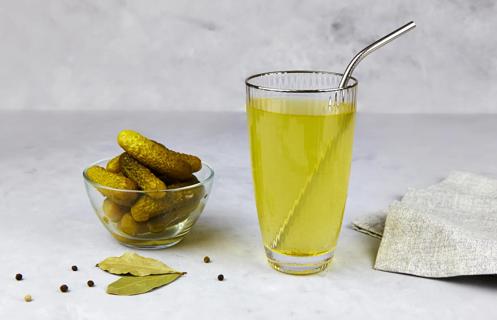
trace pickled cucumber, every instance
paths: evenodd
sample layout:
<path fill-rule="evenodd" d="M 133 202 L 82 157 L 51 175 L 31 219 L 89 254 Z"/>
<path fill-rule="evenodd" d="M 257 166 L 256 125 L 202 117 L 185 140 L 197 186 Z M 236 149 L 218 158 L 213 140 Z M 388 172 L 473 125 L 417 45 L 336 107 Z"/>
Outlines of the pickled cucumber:
<path fill-rule="evenodd" d="M 129 235 L 134 236 L 141 234 L 147 233 L 148 231 L 148 227 L 146 223 L 140 223 L 134 220 L 132 216 L 128 213 L 122 217 L 122 218 L 118 225 L 118 228 L 123 232 Z"/>
<path fill-rule="evenodd" d="M 166 215 L 161 215 L 153 218 L 146 222 L 149 230 L 152 233 L 160 233 L 164 231 L 170 224 L 170 220 L 169 215 L 165 214 Z"/>
<path fill-rule="evenodd" d="M 181 190 L 174 192 L 174 202 L 176 203 L 175 207 L 179 207 L 183 206 L 188 205 L 192 203 L 200 201 L 204 195 L 205 194 L 205 190 L 204 186 L 200 185 L 200 186 L 192 188 Z M 179 184 L 174 184 L 177 185 Z"/>
<path fill-rule="evenodd" d="M 111 221 L 115 222 L 119 222 L 124 214 L 130 210 L 126 207 L 122 206 L 115 203 L 111 200 L 107 198 L 106 198 L 103 203 L 103 210 L 104 212 L 106 217 L 108 217 Z"/>
<path fill-rule="evenodd" d="M 191 179 L 187 180 L 188 181 L 175 182 L 170 184 L 170 189 L 181 188 L 185 187 L 199 183 L 198 177 L 192 176 Z"/>
<path fill-rule="evenodd" d="M 196 157 L 196 156 L 184 153 L 177 152 L 166 148 L 170 153 L 176 156 L 180 159 L 188 163 L 191 167 L 193 172 L 197 172 L 201 169 L 202 165 L 200 158 Z"/>
<path fill-rule="evenodd" d="M 163 174 L 173 179 L 182 180 L 186 180 L 190 178 L 192 174 L 192 168 L 189 163 L 172 154 L 156 143 L 136 132 L 131 130 L 122 130 L 118 136 L 118 144 L 130 155 L 141 163 L 159 174 Z"/>
<path fill-rule="evenodd" d="M 88 168 L 86 172 L 87 177 L 93 182 L 105 187 L 129 190 L 137 190 L 138 186 L 135 182 L 128 178 L 119 174 L 113 173 L 99 166 L 93 166 Z M 99 192 L 110 199 L 117 204 L 127 206 L 132 204 L 137 199 L 137 194 L 133 192 L 105 189 L 107 188 L 96 187 Z"/>
<path fill-rule="evenodd" d="M 171 197 L 169 195 L 162 199 L 156 200 L 144 194 L 131 208 L 131 214 L 133 218 L 137 221 L 142 222 L 147 221 L 151 218 L 158 215 L 165 213 L 172 209 L 174 205 L 174 201 L 171 201 Z"/>
<path fill-rule="evenodd" d="M 156 141 L 152 140 L 150 140 L 163 148 L 173 156 L 178 157 L 178 158 L 183 160 L 190 164 L 191 167 L 193 172 L 196 172 L 200 170 L 202 166 L 201 159 L 196 156 L 184 153 L 177 152 L 166 147 L 162 144 Z"/>
<path fill-rule="evenodd" d="M 187 219 L 195 209 L 197 209 L 200 203 L 192 203 L 189 205 L 185 206 L 174 209 L 162 215 L 153 218 L 148 221 L 147 224 L 150 232 L 155 233 L 159 233 L 164 231 L 169 227 L 181 222 Z"/>
<path fill-rule="evenodd" d="M 154 175 L 148 168 L 144 166 L 133 158 L 127 153 L 123 153 L 120 157 L 120 166 L 124 174 L 129 178 L 137 183 L 139 187 L 145 191 L 166 190 L 166 184 Z M 164 197 L 167 193 L 163 192 L 152 192 L 146 194 L 154 199 L 160 199 Z"/>
<path fill-rule="evenodd" d="M 121 169 L 119 161 L 120 157 L 121 156 L 117 156 L 108 161 L 108 162 L 106 166 L 107 171 L 109 171 L 115 173 L 121 173 Z"/>
<path fill-rule="evenodd" d="M 131 208 L 131 214 L 136 221 L 144 222 L 156 216 L 163 214 L 170 214 L 174 215 L 174 210 L 187 206 L 198 204 L 204 195 L 204 186 L 200 186 L 194 188 L 169 192 L 167 196 L 159 200 L 154 199 L 146 195 L 142 196 Z"/>

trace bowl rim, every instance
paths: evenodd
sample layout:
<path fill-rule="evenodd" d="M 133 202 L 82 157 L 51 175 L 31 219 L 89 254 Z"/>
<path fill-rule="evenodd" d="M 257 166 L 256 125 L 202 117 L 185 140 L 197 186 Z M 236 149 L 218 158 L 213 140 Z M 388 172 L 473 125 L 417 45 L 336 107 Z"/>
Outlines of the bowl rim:
<path fill-rule="evenodd" d="M 202 165 L 201 170 L 205 168 L 208 172 L 207 177 L 201 180 L 197 183 L 183 187 L 150 191 L 142 190 L 122 189 L 105 186 L 97 183 L 91 180 L 87 175 L 87 171 L 90 167 L 95 166 L 108 161 L 115 157 L 110 157 L 101 159 L 92 163 L 84 169 L 82 173 L 84 179 L 86 183 L 90 184 L 94 187 L 100 189 L 123 192 L 138 193 L 145 194 L 161 192 L 171 192 L 182 191 L 196 188 L 205 184 L 213 180 L 215 173 L 212 167 L 206 162 L 202 161 Z"/>

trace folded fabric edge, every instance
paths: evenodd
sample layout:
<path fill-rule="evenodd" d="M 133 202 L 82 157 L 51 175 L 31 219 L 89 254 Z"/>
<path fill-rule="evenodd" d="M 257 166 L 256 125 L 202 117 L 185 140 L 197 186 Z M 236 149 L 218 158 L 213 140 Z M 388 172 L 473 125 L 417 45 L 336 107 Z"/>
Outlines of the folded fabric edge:
<path fill-rule="evenodd" d="M 455 272 L 451 274 L 447 275 L 434 274 L 430 275 L 423 274 L 419 274 L 415 272 L 409 273 L 399 271 L 391 270 L 384 268 L 378 268 L 376 265 L 372 268 L 378 271 L 398 274 L 401 275 L 405 275 L 418 277 L 428 279 L 447 279 L 461 277 L 472 276 L 470 277 L 478 276 L 497 275 L 497 273 L 493 272 L 483 273 L 480 272 L 472 274 L 470 273 L 459 273 Z"/>
<path fill-rule="evenodd" d="M 382 238 L 382 234 L 381 233 L 377 233 L 361 227 L 357 225 L 352 223 L 351 225 L 352 229 L 359 232 L 369 236 L 373 237 L 377 239 L 381 239 Z"/>
<path fill-rule="evenodd" d="M 416 212 L 417 210 L 404 205 L 400 202 L 394 202 L 389 206 L 385 224 L 385 230 L 376 257 L 373 269 L 386 272 L 410 275 L 426 278 L 449 278 L 463 276 L 492 275 L 497 274 L 497 269 L 493 267 L 489 268 L 481 268 L 474 271 L 466 271 L 454 270 L 450 271 L 446 270 L 441 271 L 427 270 L 418 270 L 408 267 L 410 262 L 394 265 L 390 264 L 392 257 L 391 246 L 394 242 L 391 241 L 392 233 L 388 231 L 396 226 L 392 226 L 399 217 L 404 218 L 401 212 L 405 210 Z M 396 256 L 396 261 L 400 258 L 397 254 Z"/>

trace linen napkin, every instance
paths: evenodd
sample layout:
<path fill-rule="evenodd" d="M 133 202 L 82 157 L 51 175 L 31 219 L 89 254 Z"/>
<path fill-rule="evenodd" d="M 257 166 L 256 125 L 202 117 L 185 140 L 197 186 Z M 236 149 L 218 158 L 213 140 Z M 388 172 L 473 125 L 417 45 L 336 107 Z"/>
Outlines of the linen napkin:
<path fill-rule="evenodd" d="M 469 275 L 497 274 L 497 180 L 465 172 L 456 171 L 451 173 L 446 179 L 439 183 L 424 189 L 412 189 L 399 201 L 393 202 L 385 212 L 353 221 L 353 229 L 377 237 L 382 237 L 375 264 L 375 269 L 435 278 Z"/>

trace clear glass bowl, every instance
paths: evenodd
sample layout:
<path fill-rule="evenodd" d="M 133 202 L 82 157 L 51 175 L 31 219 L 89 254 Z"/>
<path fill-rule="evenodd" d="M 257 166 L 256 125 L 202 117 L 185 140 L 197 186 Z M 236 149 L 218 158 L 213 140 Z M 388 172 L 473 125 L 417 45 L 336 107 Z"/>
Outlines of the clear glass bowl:
<path fill-rule="evenodd" d="M 158 249 L 172 246 L 180 242 L 190 231 L 204 209 L 211 191 L 214 176 L 214 172 L 208 164 L 202 162 L 202 169 L 194 174 L 199 182 L 190 186 L 151 192 L 136 190 L 116 189 L 103 186 L 91 181 L 87 175 L 88 168 L 84 170 L 83 175 L 88 196 L 98 218 L 115 239 L 125 246 L 143 249 Z M 97 165 L 105 168 L 107 163 L 111 159 L 103 159 L 89 166 Z M 140 217 L 140 221 L 136 221 L 133 217 Z"/>

